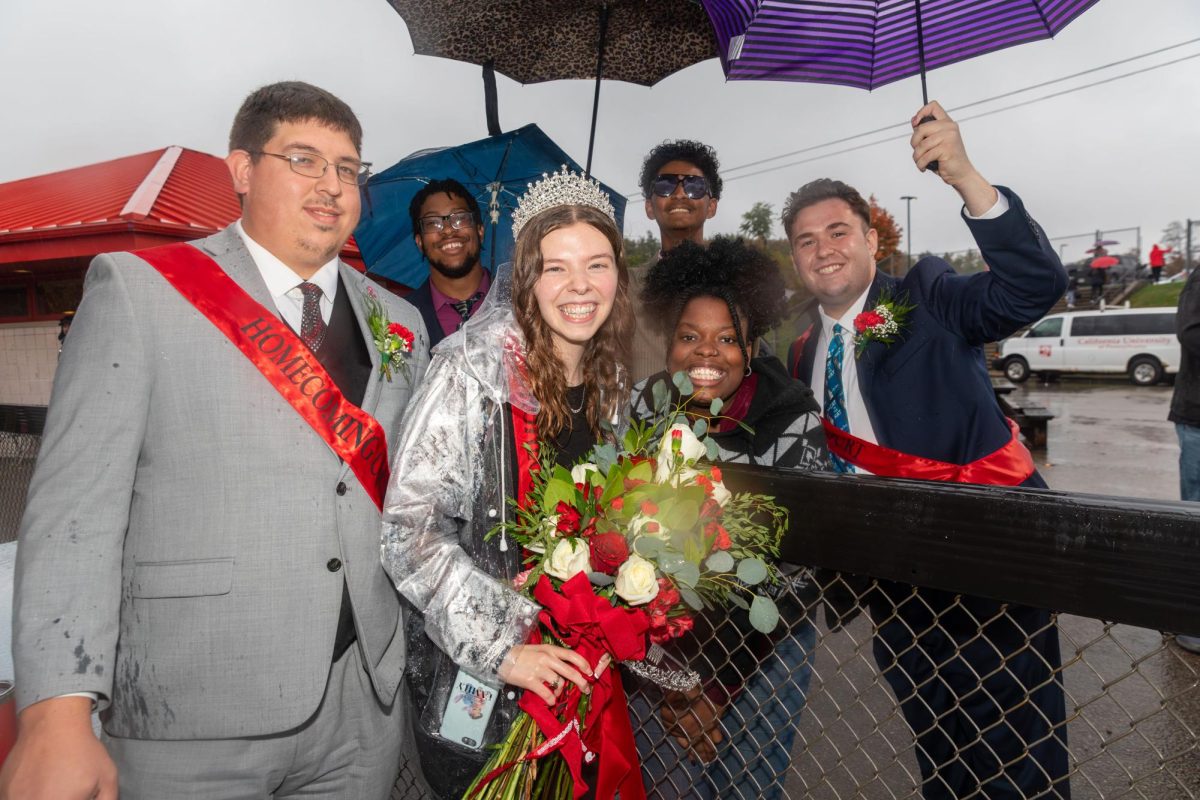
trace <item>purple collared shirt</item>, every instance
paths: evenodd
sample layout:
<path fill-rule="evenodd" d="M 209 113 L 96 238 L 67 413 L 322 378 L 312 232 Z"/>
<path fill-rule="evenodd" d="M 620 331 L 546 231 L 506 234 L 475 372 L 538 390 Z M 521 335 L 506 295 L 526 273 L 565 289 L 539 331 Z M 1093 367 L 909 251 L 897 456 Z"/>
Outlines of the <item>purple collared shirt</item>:
<path fill-rule="evenodd" d="M 431 281 L 429 287 L 434 309 L 438 320 L 444 334 L 448 336 L 458 330 L 463 321 L 460 315 L 451 303 L 458 302 L 458 298 L 452 298 L 439 291 Z M 471 310 L 472 316 L 479 307 L 483 297 L 490 289 L 490 273 L 484 268 L 479 286 L 476 292 L 482 296 L 473 304 Z"/>

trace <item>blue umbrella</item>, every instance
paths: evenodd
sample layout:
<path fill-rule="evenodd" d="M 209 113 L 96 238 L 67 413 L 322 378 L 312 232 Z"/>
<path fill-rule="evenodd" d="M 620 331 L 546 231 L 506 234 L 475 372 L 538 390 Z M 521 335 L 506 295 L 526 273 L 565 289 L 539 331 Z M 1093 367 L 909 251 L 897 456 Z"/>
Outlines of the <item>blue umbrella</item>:
<path fill-rule="evenodd" d="M 363 216 L 354 234 L 370 273 L 413 287 L 420 285 L 429 275 L 428 265 L 414 244 L 408 204 L 421 188 L 433 180 L 451 178 L 460 182 L 474 195 L 481 208 L 485 230 L 481 260 L 489 271 L 510 258 L 514 246 L 510 218 L 518 198 L 545 173 L 556 172 L 564 164 L 578 173 L 584 170 L 536 125 L 530 124 L 516 130 L 459 146 L 418 151 L 370 179 L 366 187 L 367 196 Z M 609 194 L 616 212 L 617 228 L 622 228 L 626 200 L 606 184 L 600 184 Z"/>

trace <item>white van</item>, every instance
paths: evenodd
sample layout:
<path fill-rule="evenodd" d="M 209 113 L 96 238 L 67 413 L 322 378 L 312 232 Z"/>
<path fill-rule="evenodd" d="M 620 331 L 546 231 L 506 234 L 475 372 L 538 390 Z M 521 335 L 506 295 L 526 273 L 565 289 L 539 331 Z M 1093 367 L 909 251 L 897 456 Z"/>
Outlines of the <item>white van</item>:
<path fill-rule="evenodd" d="M 1003 371 L 1009 380 L 1019 383 L 1036 373 L 1092 373 L 1127 374 L 1134 384 L 1145 386 L 1157 384 L 1167 375 L 1176 373 L 1181 359 L 1181 347 L 1176 335 L 1176 308 L 1113 309 L 1070 312 L 1045 317 L 1020 336 L 1005 340 L 992 367 Z"/>

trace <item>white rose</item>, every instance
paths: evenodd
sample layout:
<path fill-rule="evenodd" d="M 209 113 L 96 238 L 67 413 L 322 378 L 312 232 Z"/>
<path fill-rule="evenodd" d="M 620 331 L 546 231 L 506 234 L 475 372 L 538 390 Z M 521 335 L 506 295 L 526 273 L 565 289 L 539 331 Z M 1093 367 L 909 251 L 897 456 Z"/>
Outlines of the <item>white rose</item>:
<path fill-rule="evenodd" d="M 629 523 L 629 534 L 635 537 L 642 535 L 646 535 L 665 540 L 668 532 L 665 527 L 653 517 L 639 513 L 632 518 Z M 657 530 L 646 530 L 646 526 L 650 523 L 657 525 Z"/>
<path fill-rule="evenodd" d="M 731 492 L 727 489 L 722 481 L 712 481 L 712 498 L 717 501 L 720 506 L 724 507 L 732 497 Z"/>
<path fill-rule="evenodd" d="M 631 554 L 627 560 L 618 569 L 615 581 L 615 593 L 632 606 L 644 604 L 655 598 L 659 590 L 654 564 L 635 554 Z"/>
<path fill-rule="evenodd" d="M 543 564 L 544 571 L 548 574 L 563 581 L 568 580 L 576 575 L 589 569 L 589 549 L 585 542 L 575 539 L 564 539 L 558 543 L 548 559 Z"/>
<path fill-rule="evenodd" d="M 674 457 L 672 451 L 672 442 L 675 431 L 679 432 L 679 451 L 685 464 L 693 463 L 707 454 L 706 448 L 697 438 L 689 427 L 682 423 L 676 423 L 670 427 L 661 440 L 658 454 L 655 481 L 660 484 L 666 482 L 674 464 Z"/>
<path fill-rule="evenodd" d="M 589 463 L 585 463 L 574 466 L 571 470 L 571 475 L 572 481 L 576 484 L 582 484 L 586 485 L 588 482 L 588 474 L 593 472 L 599 474 L 599 469 L 595 464 Z"/>

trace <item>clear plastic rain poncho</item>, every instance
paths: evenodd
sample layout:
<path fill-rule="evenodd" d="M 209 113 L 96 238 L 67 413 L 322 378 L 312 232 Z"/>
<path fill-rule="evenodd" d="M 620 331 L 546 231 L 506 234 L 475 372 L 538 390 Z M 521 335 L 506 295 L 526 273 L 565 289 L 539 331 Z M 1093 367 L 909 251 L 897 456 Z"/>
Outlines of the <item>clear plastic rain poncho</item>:
<path fill-rule="evenodd" d="M 407 677 L 414 693 L 422 750 L 433 741 L 465 756 L 471 752 L 439 738 L 438 731 L 459 667 L 493 688 L 503 687 L 497 671 L 511 647 L 526 643 L 540 607 L 511 587 L 520 566 L 519 548 L 501 535 L 485 541 L 486 533 L 510 514 L 507 500 L 517 492 L 509 403 L 533 414 L 539 408 L 517 368 L 524 356 L 524 340 L 511 311 L 511 267 L 502 264 L 480 309 L 461 329 L 436 346 L 426 377 L 411 401 L 401 429 L 383 511 L 382 561 L 399 591 L 417 613 L 409 613 Z M 501 691 L 483 741 L 497 741 L 518 712 L 513 693 Z M 472 757 L 454 766 L 473 773 Z"/>

